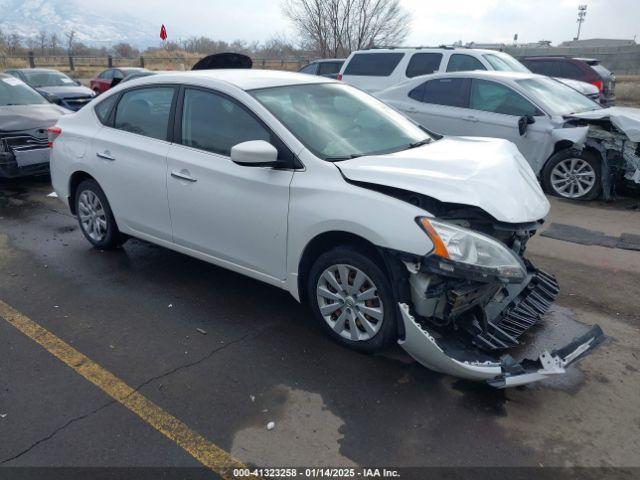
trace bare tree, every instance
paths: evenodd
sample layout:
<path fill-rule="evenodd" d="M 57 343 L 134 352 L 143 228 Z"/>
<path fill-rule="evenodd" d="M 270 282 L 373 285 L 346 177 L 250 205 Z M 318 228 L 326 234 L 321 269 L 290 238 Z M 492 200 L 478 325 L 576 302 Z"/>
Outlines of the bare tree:
<path fill-rule="evenodd" d="M 56 33 L 52 33 L 50 36 L 49 43 L 50 47 L 54 54 L 58 52 L 57 51 L 59 45 L 59 41 L 58 37 Z"/>
<path fill-rule="evenodd" d="M 40 30 L 38 36 L 39 46 L 40 44 L 41 55 L 43 55 L 44 57 L 47 40 L 48 35 L 46 31 L 42 30 Z"/>
<path fill-rule="evenodd" d="M 73 52 L 74 43 L 76 31 L 72 30 L 65 34 L 65 35 L 67 39 L 67 49 L 69 54 L 72 54 Z"/>
<path fill-rule="evenodd" d="M 10 54 L 15 54 L 17 50 L 21 45 L 22 41 L 20 35 L 13 33 L 14 34 L 10 34 L 7 40 L 7 44 Z"/>
<path fill-rule="evenodd" d="M 395 45 L 403 42 L 409 32 L 410 16 L 400 5 L 398 0 L 284 0 L 283 7 L 284 12 L 298 30 L 304 44 L 308 45 L 321 57 L 347 56 L 351 51 L 367 47 Z"/>
<path fill-rule="evenodd" d="M 139 54 L 139 51 L 134 47 L 128 43 L 121 42 L 113 45 L 113 50 L 116 55 L 123 58 L 132 58 Z"/>

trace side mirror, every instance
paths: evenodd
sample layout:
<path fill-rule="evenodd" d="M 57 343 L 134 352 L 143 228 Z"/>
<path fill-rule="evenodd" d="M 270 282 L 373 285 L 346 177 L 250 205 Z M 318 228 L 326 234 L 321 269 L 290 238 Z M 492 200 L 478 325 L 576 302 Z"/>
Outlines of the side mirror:
<path fill-rule="evenodd" d="M 232 161 L 240 165 L 249 166 L 275 166 L 277 163 L 278 151 L 273 145 L 263 140 L 255 140 L 241 143 L 232 147 L 231 152 L 231 157 Z"/>
<path fill-rule="evenodd" d="M 527 115 L 520 117 L 518 121 L 518 127 L 520 136 L 522 136 L 526 133 L 528 125 L 536 123 L 535 122 L 535 118 L 531 115 Z"/>

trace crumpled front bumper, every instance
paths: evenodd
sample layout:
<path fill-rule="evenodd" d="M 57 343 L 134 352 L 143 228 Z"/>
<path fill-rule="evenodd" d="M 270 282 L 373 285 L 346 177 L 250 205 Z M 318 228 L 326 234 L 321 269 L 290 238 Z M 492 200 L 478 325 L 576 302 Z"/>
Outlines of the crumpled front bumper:
<path fill-rule="evenodd" d="M 399 345 L 417 361 L 428 368 L 443 373 L 462 378 L 478 381 L 484 381 L 496 388 L 503 388 L 517 386 L 535 382 L 556 375 L 565 373 L 565 368 L 593 351 L 606 338 L 598 324 L 562 348 L 549 352 L 544 350 L 537 359 L 532 360 L 526 359 L 518 363 L 508 355 L 496 360 L 482 354 L 476 359 L 471 358 L 468 352 L 454 350 L 446 347 L 436 338 L 436 334 L 428 330 L 417 322 L 411 314 L 408 305 L 401 303 L 399 305 L 405 331 L 405 338 L 398 341 Z"/>

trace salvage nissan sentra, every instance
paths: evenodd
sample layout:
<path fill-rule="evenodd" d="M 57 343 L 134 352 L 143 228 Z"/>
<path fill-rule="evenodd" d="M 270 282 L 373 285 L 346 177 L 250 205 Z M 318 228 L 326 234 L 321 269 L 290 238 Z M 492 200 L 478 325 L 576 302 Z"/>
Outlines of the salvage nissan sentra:
<path fill-rule="evenodd" d="M 528 383 L 559 373 L 598 344 L 603 334 L 597 325 L 562 349 L 542 353 L 538 359 L 515 362 L 508 354 L 549 309 L 559 289 L 553 276 L 534 267 L 523 255 L 527 243 L 550 209 L 530 167 L 514 145 L 504 140 L 480 138 L 436 138 L 399 113 L 365 93 L 336 81 L 291 73 L 250 70 L 219 70 L 159 75 L 131 81 L 112 90 L 82 111 L 61 119 L 50 131 L 52 180 L 59 198 L 67 202 L 88 242 L 101 249 L 116 248 L 130 236 L 150 241 L 288 290 L 296 299 L 308 302 L 317 320 L 337 342 L 360 351 L 375 352 L 396 341 L 419 362 L 434 370 L 503 387 Z"/>

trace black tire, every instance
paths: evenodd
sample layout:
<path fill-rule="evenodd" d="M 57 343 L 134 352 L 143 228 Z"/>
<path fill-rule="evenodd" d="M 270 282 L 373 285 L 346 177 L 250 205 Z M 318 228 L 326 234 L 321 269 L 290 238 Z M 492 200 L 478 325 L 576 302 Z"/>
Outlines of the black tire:
<path fill-rule="evenodd" d="M 79 184 L 76 190 L 74 203 L 80 229 L 85 237 L 94 247 L 104 250 L 110 250 L 118 248 L 126 239 L 120 232 L 105 194 L 97 182 L 92 179 L 86 179 Z M 89 192 L 93 194 L 98 198 L 103 210 L 106 223 L 106 230 L 102 238 L 94 238 L 86 228 L 81 218 L 81 212 L 80 201 L 81 197 L 84 192 Z"/>
<path fill-rule="evenodd" d="M 308 276 L 306 288 L 309 305 L 315 317 L 329 335 L 339 343 L 352 349 L 366 353 L 372 353 L 379 351 L 397 341 L 397 307 L 390 281 L 383 269 L 364 253 L 353 247 L 344 246 L 335 248 L 319 256 L 312 266 Z M 354 340 L 346 338 L 334 330 L 325 319 L 320 310 L 317 295 L 317 289 L 320 278 L 327 268 L 343 264 L 354 267 L 366 275 L 375 286 L 377 295 L 382 304 L 383 317 L 376 333 L 368 339 Z M 358 323 L 358 328 L 362 329 L 363 334 L 362 323 Z M 380 307 L 379 303 L 374 305 Z"/>
<path fill-rule="evenodd" d="M 572 200 L 583 201 L 593 200 L 599 197 L 602 190 L 602 177 L 601 164 L 598 158 L 593 152 L 583 151 L 579 153 L 570 149 L 561 151 L 551 156 L 545 165 L 542 171 L 542 184 L 544 189 L 547 193 L 558 197 Z M 554 170 L 559 164 L 573 158 L 583 160 L 589 164 L 595 173 L 595 182 L 593 186 L 583 194 L 574 197 L 564 194 L 555 188 L 552 182 L 552 177 Z"/>

